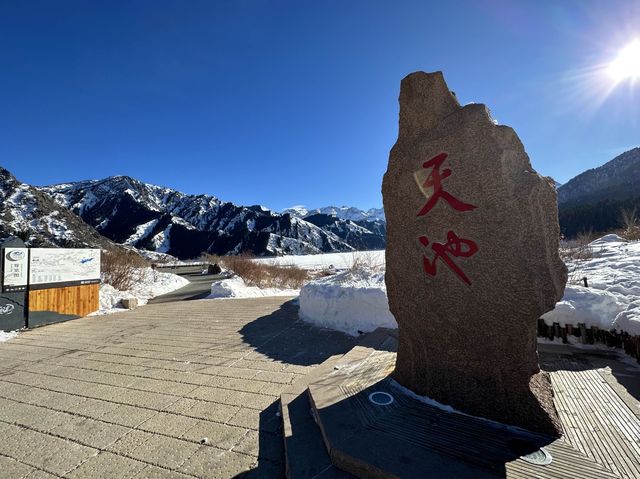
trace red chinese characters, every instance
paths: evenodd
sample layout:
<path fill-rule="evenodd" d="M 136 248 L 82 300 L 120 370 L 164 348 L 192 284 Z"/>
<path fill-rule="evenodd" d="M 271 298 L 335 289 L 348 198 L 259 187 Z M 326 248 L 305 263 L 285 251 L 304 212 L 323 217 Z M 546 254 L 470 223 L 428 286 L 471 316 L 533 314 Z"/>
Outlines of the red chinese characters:
<path fill-rule="evenodd" d="M 437 262 L 439 259 L 447 266 L 463 281 L 470 286 L 471 282 L 464 272 L 452 258 L 466 258 L 474 255 L 478 250 L 477 244 L 472 240 L 460 238 L 452 231 L 447 231 L 447 243 L 432 243 L 430 248 L 436 253 L 432 261 L 425 255 L 423 255 L 423 266 L 425 273 L 435 277 L 437 270 Z M 419 239 L 422 245 L 426 247 L 430 245 L 429 240 L 427 236 L 421 236 Z"/>
<path fill-rule="evenodd" d="M 473 240 L 459 237 L 454 231 L 448 230 L 446 243 L 431 243 L 427 236 L 420 236 L 419 241 L 425 247 L 430 247 L 435 254 L 431 260 L 427 255 L 423 255 L 423 268 L 426 274 L 436 277 L 437 272 L 437 264 L 439 260 L 445 265 L 465 283 L 471 286 L 471 281 L 459 265 L 455 258 L 467 258 L 473 256 L 478 250 L 478 246 Z M 478 207 L 462 201 L 443 189 L 442 181 L 452 175 L 451 169 L 447 168 L 441 171 L 441 167 L 449 154 L 441 153 L 423 163 L 423 169 L 431 168 L 432 170 L 422 184 L 422 188 L 433 190 L 427 202 L 419 212 L 418 217 L 427 215 L 440 199 L 444 200 L 454 209 L 461 212 L 468 212 Z"/>
<path fill-rule="evenodd" d="M 441 153 L 423 164 L 423 168 L 432 168 L 431 172 L 423 183 L 423 188 L 433 188 L 433 193 L 420 211 L 417 216 L 424 216 L 430 211 L 441 198 L 448 202 L 455 210 L 463 212 L 472 210 L 477 207 L 461 201 L 442 188 L 442 180 L 450 176 L 452 172 L 449 168 L 439 171 L 442 165 L 448 156 L 448 153 Z"/>

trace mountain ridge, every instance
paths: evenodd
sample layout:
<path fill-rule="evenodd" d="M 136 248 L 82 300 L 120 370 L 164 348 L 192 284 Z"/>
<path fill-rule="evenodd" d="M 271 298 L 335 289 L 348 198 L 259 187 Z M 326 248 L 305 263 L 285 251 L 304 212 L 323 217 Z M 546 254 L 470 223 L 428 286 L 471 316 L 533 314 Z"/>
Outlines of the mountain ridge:
<path fill-rule="evenodd" d="M 88 180 L 47 186 L 38 188 L 48 194 L 61 206 L 71 210 L 103 235 L 115 242 L 142 249 L 170 254 L 182 258 L 194 257 L 205 251 L 214 254 L 236 254 L 247 250 L 259 255 L 304 254 L 384 247 L 384 229 L 376 222 L 363 221 L 362 226 L 355 221 L 337 219 L 338 224 L 323 228 L 289 213 L 275 213 L 262 206 L 239 206 L 210 195 L 189 195 L 170 188 L 145 183 L 126 175 L 118 175 L 98 180 Z"/>
<path fill-rule="evenodd" d="M 640 212 L 640 147 L 636 147 L 622 153 L 611 160 L 598 167 L 587 170 L 573 178 L 558 188 L 559 219 L 562 232 L 568 237 L 573 237 L 581 233 L 610 231 L 623 226 L 622 215 L 622 210 Z"/>
<path fill-rule="evenodd" d="M 22 239 L 28 245 L 34 247 L 98 247 L 109 249 L 116 247 L 114 243 L 102 236 L 93 228 L 67 209 L 61 207 L 50 197 L 35 187 L 17 180 L 15 176 L 7 170 L 0 166 L 0 237 L 16 236 Z"/>

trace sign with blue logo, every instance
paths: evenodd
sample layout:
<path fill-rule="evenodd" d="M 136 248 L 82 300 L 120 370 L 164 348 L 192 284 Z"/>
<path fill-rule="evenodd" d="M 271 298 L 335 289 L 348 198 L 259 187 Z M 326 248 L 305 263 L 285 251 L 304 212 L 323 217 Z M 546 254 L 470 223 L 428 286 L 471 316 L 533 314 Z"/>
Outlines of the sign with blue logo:
<path fill-rule="evenodd" d="M 15 292 L 26 291 L 28 279 L 28 248 L 9 248 L 3 249 L 3 292 Z"/>

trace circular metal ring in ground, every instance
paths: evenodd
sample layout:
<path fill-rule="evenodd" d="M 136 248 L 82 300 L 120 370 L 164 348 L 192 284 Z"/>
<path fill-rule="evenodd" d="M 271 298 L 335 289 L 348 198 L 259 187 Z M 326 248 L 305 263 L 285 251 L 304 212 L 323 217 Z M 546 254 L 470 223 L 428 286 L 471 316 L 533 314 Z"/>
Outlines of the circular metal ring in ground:
<path fill-rule="evenodd" d="M 508 441 L 508 446 L 510 450 L 519 456 L 519 458 L 528 463 L 536 465 L 549 465 L 552 461 L 552 456 L 545 448 L 539 447 L 530 441 L 520 438 L 515 438 Z"/>
<path fill-rule="evenodd" d="M 549 465 L 552 461 L 552 457 L 550 453 L 544 448 L 540 448 L 540 449 L 529 454 L 520 457 L 523 461 L 536 465 Z"/>
<path fill-rule="evenodd" d="M 368 398 L 370 402 L 376 405 L 383 406 L 389 405 L 393 403 L 394 399 L 392 395 L 385 392 L 377 391 L 370 394 Z"/>

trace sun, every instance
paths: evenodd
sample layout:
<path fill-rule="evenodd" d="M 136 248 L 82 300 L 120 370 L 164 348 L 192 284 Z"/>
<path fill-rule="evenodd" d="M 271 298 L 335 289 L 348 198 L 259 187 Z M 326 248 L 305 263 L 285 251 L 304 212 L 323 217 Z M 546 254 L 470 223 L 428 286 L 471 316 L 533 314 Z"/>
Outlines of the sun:
<path fill-rule="evenodd" d="M 607 70 L 612 79 L 617 82 L 620 82 L 626 79 L 632 79 L 640 78 L 640 40 L 636 39 L 621 50 L 615 60 L 610 63 Z"/>

